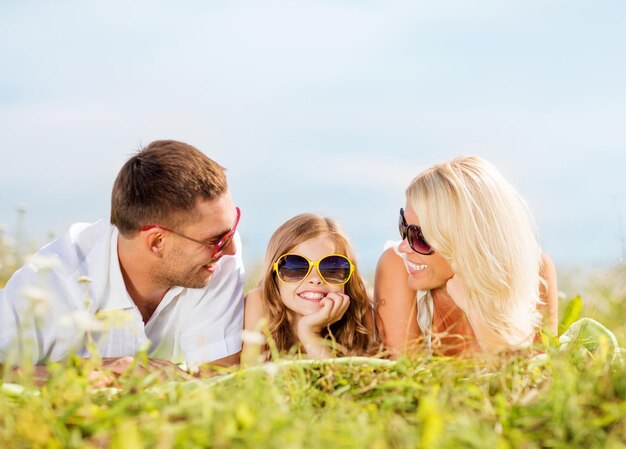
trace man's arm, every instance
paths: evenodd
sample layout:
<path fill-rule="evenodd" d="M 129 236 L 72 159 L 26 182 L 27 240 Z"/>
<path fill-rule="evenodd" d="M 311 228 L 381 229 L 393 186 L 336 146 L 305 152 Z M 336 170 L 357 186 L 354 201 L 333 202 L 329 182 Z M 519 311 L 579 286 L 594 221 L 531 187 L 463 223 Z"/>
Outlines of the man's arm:
<path fill-rule="evenodd" d="M 142 377 L 154 372 L 158 373 L 158 378 L 163 381 L 183 381 L 193 379 L 192 376 L 171 362 L 157 359 L 148 359 L 146 364 L 143 360 L 130 356 L 110 358 L 103 359 L 101 364 L 96 366 L 87 376 L 90 384 L 96 388 L 102 388 L 116 385 L 120 376 L 127 374 Z M 15 367 L 10 369 L 14 381 L 19 383 L 26 377 L 36 385 L 41 387 L 49 380 L 51 375 L 47 365 L 40 364 L 29 367 Z"/>
<path fill-rule="evenodd" d="M 54 273 L 38 273 L 35 268 L 27 264 L 12 275 L 4 289 L 0 290 L 0 361 L 14 365 L 21 365 L 28 362 L 35 364 L 40 363 L 45 356 L 53 349 L 50 342 L 54 340 L 55 330 L 50 321 L 54 319 L 57 312 L 55 302 L 56 296 L 48 284 L 54 278 Z"/>

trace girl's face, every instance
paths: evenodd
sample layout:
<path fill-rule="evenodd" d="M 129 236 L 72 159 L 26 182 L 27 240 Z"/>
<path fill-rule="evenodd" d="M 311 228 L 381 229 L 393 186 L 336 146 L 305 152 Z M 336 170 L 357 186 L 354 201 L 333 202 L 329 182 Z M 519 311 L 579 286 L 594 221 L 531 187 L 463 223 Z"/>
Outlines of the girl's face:
<path fill-rule="evenodd" d="M 344 285 L 331 285 L 324 282 L 320 276 L 317 268 L 312 268 L 307 277 L 298 283 L 286 283 L 277 278 L 276 280 L 281 298 L 288 310 L 288 314 L 291 318 L 309 315 L 320 310 L 320 302 L 327 294 L 335 292 L 344 293 Z M 314 262 L 319 260 L 328 255 L 335 254 L 336 249 L 332 240 L 327 237 L 317 237 L 305 241 L 292 249 L 289 253 L 299 254 Z"/>
<path fill-rule="evenodd" d="M 405 255 L 404 259 L 406 267 L 409 273 L 408 278 L 408 284 L 411 289 L 416 290 L 431 290 L 442 287 L 445 287 L 446 283 L 454 274 L 448 262 L 441 256 L 437 253 L 436 248 L 433 248 L 434 252 L 429 255 L 422 255 L 412 250 L 405 238 L 399 247 L 399 251 Z M 404 215 L 408 225 L 413 224 L 419 226 L 419 220 L 413 209 L 407 204 Z"/>

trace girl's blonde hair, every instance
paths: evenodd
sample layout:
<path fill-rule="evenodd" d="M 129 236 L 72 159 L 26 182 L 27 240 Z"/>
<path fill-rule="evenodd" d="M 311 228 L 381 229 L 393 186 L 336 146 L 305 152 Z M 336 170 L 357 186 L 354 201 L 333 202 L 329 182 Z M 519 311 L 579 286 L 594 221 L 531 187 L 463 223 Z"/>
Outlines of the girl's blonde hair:
<path fill-rule="evenodd" d="M 515 348 L 527 347 L 532 343 L 533 337 L 540 324 L 541 316 L 536 308 L 541 302 L 539 295 L 541 252 L 535 233 L 534 222 L 525 202 L 516 191 L 489 162 L 477 157 L 459 157 L 447 163 L 433 166 L 417 176 L 406 190 L 408 203 L 418 216 L 424 237 L 431 244 L 435 251 L 450 263 L 453 272 L 462 275 L 468 290 L 471 305 L 484 319 L 508 346 Z"/>
<path fill-rule="evenodd" d="M 331 337 L 347 355 L 371 354 L 377 349 L 374 344 L 374 333 L 365 326 L 366 315 L 373 312 L 364 284 L 360 275 L 354 254 L 347 240 L 337 225 L 332 219 L 312 214 L 301 214 L 292 218 L 279 227 L 272 236 L 269 242 L 265 258 L 263 277 L 260 284 L 263 299 L 269 313 L 269 329 L 279 351 L 288 351 L 299 341 L 292 332 L 287 317 L 287 309 L 280 297 L 277 278 L 273 270 L 273 265 L 280 256 L 290 252 L 298 245 L 310 239 L 318 237 L 328 237 L 334 244 L 336 253 L 344 255 L 350 259 L 355 266 L 355 270 L 350 279 L 344 286 L 344 293 L 350 297 L 350 305 L 343 317 L 323 331 L 322 337 Z"/>

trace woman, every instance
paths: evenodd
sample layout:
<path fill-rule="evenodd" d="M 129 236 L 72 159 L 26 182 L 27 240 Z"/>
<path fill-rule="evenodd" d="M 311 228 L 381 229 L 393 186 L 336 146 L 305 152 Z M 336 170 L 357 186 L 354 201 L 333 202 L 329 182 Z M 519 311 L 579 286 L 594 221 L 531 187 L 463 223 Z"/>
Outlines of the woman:
<path fill-rule="evenodd" d="M 542 253 L 534 232 L 534 223 L 523 199 L 489 162 L 477 157 L 462 157 L 428 169 L 416 177 L 406 190 L 406 207 L 400 210 L 399 225 L 402 240 L 384 252 L 376 268 L 375 295 L 383 339 L 393 358 L 421 343 L 424 350 L 448 355 L 479 352 L 494 353 L 530 347 L 540 327 L 543 313 L 550 331 L 556 334 L 557 316 L 557 297 L 555 269 L 550 259 Z"/>
<path fill-rule="evenodd" d="M 270 239 L 266 254 L 263 278 L 259 287 L 249 292 L 246 298 L 244 318 L 246 330 L 258 331 L 263 322 L 267 322 L 273 340 L 279 352 L 289 352 L 293 347 L 297 347 L 311 358 L 331 357 L 336 352 L 346 355 L 364 355 L 373 353 L 379 348 L 374 342 L 372 307 L 356 265 L 353 252 L 347 240 L 333 220 L 312 214 L 301 214 L 289 220 L 278 228 Z"/>

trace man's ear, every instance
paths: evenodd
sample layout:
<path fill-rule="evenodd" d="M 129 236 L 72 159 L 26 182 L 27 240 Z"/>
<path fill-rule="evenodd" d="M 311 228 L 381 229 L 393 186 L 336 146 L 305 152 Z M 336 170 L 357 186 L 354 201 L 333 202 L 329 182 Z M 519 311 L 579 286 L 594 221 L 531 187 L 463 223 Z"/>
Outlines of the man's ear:
<path fill-rule="evenodd" d="M 145 238 L 145 242 L 147 247 L 151 253 L 159 257 L 163 257 L 163 251 L 165 243 L 164 238 L 164 233 L 160 230 L 154 228 L 153 232 L 148 232 Z"/>

